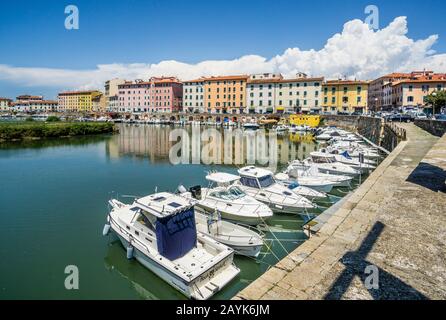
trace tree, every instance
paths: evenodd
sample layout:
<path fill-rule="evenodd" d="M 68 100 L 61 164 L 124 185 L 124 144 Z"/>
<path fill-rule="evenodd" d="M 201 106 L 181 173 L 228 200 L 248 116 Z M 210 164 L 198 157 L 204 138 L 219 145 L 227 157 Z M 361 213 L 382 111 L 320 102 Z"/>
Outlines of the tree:
<path fill-rule="evenodd" d="M 426 97 L 426 103 L 432 105 L 433 109 L 433 113 L 436 114 L 440 113 L 441 109 L 441 108 L 446 106 L 446 91 L 434 91 Z"/>

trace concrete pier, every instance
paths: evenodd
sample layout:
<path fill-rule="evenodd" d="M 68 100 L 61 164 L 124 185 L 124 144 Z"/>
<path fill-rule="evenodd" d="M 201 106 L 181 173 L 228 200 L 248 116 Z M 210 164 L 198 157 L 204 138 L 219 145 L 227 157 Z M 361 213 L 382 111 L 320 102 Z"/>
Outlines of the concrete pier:
<path fill-rule="evenodd" d="M 436 137 L 412 124 L 397 124 L 406 130 L 406 141 L 402 141 L 374 172 L 368 178 L 331 216 L 319 231 L 294 251 L 239 293 L 233 298 L 250 300 L 265 299 L 446 299 L 446 135 L 441 138 Z M 379 275 L 371 287 L 370 277 L 372 273 Z"/>

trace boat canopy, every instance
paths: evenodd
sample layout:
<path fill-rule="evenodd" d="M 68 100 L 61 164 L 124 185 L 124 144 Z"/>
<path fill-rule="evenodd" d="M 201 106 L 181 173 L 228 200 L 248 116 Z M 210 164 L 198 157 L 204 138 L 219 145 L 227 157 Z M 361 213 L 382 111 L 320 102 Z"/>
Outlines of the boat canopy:
<path fill-rule="evenodd" d="M 182 257 L 195 247 L 197 242 L 197 233 L 195 221 L 194 207 L 190 207 L 189 209 L 177 213 L 177 214 L 157 219 L 156 224 L 156 231 L 158 251 L 160 254 L 170 260 L 175 260 Z"/>
<path fill-rule="evenodd" d="M 253 166 L 248 166 L 237 170 L 241 177 L 242 176 L 260 178 L 258 177 L 268 176 L 272 175 L 272 172 L 268 170 L 261 168 L 260 168 Z"/>
<path fill-rule="evenodd" d="M 240 179 L 240 177 L 239 176 L 227 173 L 220 172 L 216 172 L 208 175 L 206 177 L 207 180 L 218 184 L 230 184 Z"/>

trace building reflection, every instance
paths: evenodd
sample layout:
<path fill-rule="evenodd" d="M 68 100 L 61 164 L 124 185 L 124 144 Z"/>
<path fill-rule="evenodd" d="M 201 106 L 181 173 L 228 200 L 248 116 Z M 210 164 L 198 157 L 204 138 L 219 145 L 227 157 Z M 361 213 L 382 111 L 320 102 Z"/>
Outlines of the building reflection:
<path fill-rule="evenodd" d="M 277 135 L 273 132 L 267 132 L 263 130 L 255 131 L 244 131 L 240 129 L 224 129 L 192 127 L 178 128 L 155 125 L 121 125 L 119 134 L 110 139 L 107 143 L 106 151 L 109 158 L 130 157 L 135 157 L 147 159 L 152 163 L 192 164 L 221 165 L 259 165 L 266 166 L 277 163 L 282 166 L 295 159 L 305 159 L 309 153 L 318 149 L 317 145 L 312 135 L 291 134 L 283 135 Z"/>

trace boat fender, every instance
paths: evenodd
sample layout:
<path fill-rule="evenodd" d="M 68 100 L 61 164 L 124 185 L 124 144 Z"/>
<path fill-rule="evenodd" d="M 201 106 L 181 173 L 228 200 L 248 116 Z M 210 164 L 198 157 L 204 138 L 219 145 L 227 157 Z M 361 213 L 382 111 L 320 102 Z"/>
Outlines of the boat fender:
<path fill-rule="evenodd" d="M 103 236 L 107 236 L 110 230 L 110 224 L 105 224 L 103 230 Z"/>
<path fill-rule="evenodd" d="M 134 250 L 133 246 L 129 245 L 129 247 L 128 245 L 126 249 L 127 255 L 127 259 L 131 260 L 132 258 L 133 260 L 133 256 Z"/>

